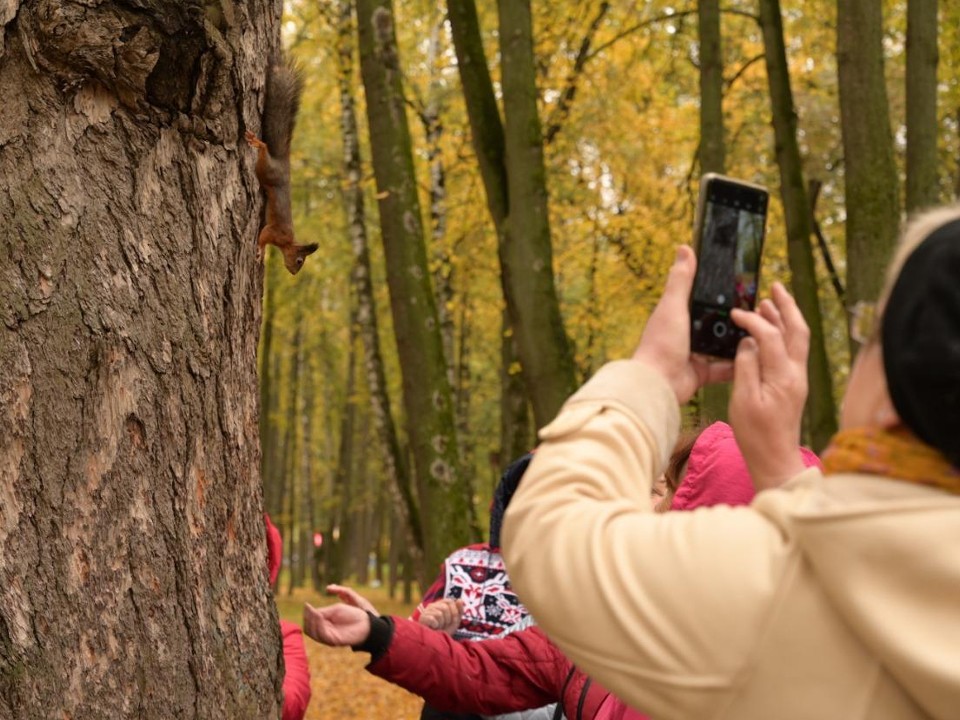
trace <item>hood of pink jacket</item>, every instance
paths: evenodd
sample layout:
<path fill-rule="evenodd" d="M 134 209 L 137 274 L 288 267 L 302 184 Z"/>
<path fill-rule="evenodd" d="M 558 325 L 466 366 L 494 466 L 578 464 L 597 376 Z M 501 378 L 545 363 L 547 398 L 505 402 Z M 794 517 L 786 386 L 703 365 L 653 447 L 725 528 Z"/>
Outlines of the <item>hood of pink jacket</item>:
<path fill-rule="evenodd" d="M 739 449 L 731 427 L 723 422 L 715 422 L 706 428 L 699 436 L 693 446 L 687 465 L 686 473 L 672 500 L 671 511 L 680 511 L 723 504 L 734 506 L 749 504 L 754 498 L 755 490 L 745 461 Z M 811 451 L 801 446 L 800 450 L 805 467 L 820 466 L 819 458 Z"/>
<path fill-rule="evenodd" d="M 279 530 L 275 527 L 266 512 L 264 518 L 266 529 L 266 533 L 268 553 L 267 562 L 269 577 L 269 582 L 272 587 L 275 583 L 278 576 L 282 560 L 282 539 Z"/>

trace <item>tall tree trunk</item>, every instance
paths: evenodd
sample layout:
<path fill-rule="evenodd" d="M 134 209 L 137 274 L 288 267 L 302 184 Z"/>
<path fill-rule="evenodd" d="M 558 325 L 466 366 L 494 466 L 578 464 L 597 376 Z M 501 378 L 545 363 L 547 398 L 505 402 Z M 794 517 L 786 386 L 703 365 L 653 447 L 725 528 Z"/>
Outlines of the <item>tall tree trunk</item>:
<path fill-rule="evenodd" d="M 938 155 L 937 69 L 938 63 L 938 0 L 908 0 L 906 67 L 906 121 L 907 137 L 906 160 L 906 211 L 911 212 L 937 204 L 939 200 Z"/>
<path fill-rule="evenodd" d="M 280 454 L 279 473 L 280 479 L 278 495 L 279 514 L 273 521 L 284 540 L 284 552 L 288 560 L 292 555 L 294 539 L 296 493 L 297 459 L 297 412 L 300 378 L 300 351 L 303 333 L 303 315 L 299 302 L 294 319 L 293 339 L 289 348 L 288 365 L 286 380 L 286 399 L 283 409 L 285 416 L 283 424 L 283 440 Z M 288 584 L 288 591 L 293 587 Z"/>
<path fill-rule="evenodd" d="M 379 336 L 376 305 L 374 299 L 368 237 L 365 216 L 359 136 L 353 92 L 353 61 L 354 37 L 352 33 L 353 0 L 340 0 L 338 27 L 339 86 L 341 105 L 341 129 L 343 140 L 346 181 L 344 196 L 353 260 L 351 272 L 351 284 L 359 331 L 363 343 L 365 374 L 371 400 L 371 408 L 381 448 L 381 460 L 389 481 L 388 485 L 406 530 L 417 575 L 422 580 L 426 580 L 426 570 L 423 563 L 424 544 L 422 526 L 409 466 L 400 445 L 388 394 Z"/>
<path fill-rule="evenodd" d="M 487 197 L 487 204 L 497 232 L 502 285 L 510 323 L 537 424 L 548 423 L 577 384 L 572 350 L 563 327 L 553 276 L 544 170 L 532 46 L 529 2 L 500 3 L 501 43 L 504 101 L 512 138 L 508 164 L 507 142 L 486 60 L 474 0 L 448 0 L 448 12 L 475 149 Z M 520 203 L 513 219 L 509 217 L 512 202 Z"/>
<path fill-rule="evenodd" d="M 808 361 L 809 395 L 805 411 L 807 431 L 814 449 L 821 450 L 836 431 L 837 424 L 830 369 L 827 359 L 815 268 L 810 240 L 811 230 L 810 214 L 797 137 L 797 120 L 790 83 L 779 0 L 760 0 L 760 20 L 764 39 L 765 57 L 771 101 L 777 160 L 781 179 L 781 194 L 786 224 L 792 291 L 810 328 L 810 353 Z"/>
<path fill-rule="evenodd" d="M 438 317 L 427 263 L 423 226 L 403 95 L 393 12 L 390 0 L 358 0 L 357 8 L 362 78 L 366 94 L 374 171 L 378 190 L 381 231 L 385 254 L 395 338 L 400 359 L 407 424 L 417 478 L 427 567 L 437 567 L 451 549 L 465 544 L 469 537 L 470 498 L 461 473 L 455 428 L 452 392 L 441 343 Z"/>
<path fill-rule="evenodd" d="M 719 0 L 699 0 L 697 5 L 699 22 L 700 104 L 700 129 L 699 162 L 702 173 L 725 173 L 725 154 L 724 123 L 722 106 L 723 90 L 723 66 Z M 718 420 L 726 420 L 730 394 L 729 382 L 703 387 L 700 399 L 700 420 L 704 424 Z"/>
<path fill-rule="evenodd" d="M 339 583 L 344 579 L 345 557 L 344 549 L 349 547 L 349 542 L 352 535 L 352 516 L 351 512 L 353 479 L 356 415 L 356 391 L 355 368 L 356 324 L 351 321 L 350 340 L 347 374 L 340 428 L 340 442 L 333 486 L 333 497 L 337 506 L 332 515 L 330 529 L 327 534 L 326 565 L 328 582 Z"/>
<path fill-rule="evenodd" d="M 307 573 L 310 562 L 312 545 L 311 540 L 314 523 L 313 482 L 313 465 L 312 460 L 314 444 L 312 434 L 313 394 L 313 374 L 307 361 L 303 374 L 303 400 L 300 417 L 301 425 L 301 451 L 299 515 L 297 541 L 296 587 L 303 587 L 306 582 Z"/>
<path fill-rule="evenodd" d="M 501 440 L 499 457 L 494 470 L 494 487 L 499 480 L 500 476 L 510 463 L 532 449 L 534 441 L 524 376 L 520 370 L 517 346 L 514 334 L 509 331 L 509 323 L 505 318 L 501 325 L 504 329 L 501 341 L 501 401 L 500 406 L 501 428 L 500 434 Z"/>
<path fill-rule="evenodd" d="M 0 176 L 4 246 L 0 253 L 0 696 L 0 716 L 7 718 L 156 718 L 279 717 L 281 649 L 276 610 L 267 586 L 257 427 L 257 352 L 261 291 L 254 251 L 260 198 L 251 155 L 241 141 L 245 127 L 258 131 L 265 61 L 278 39 L 280 3 L 225 4 L 217 23 L 179 3 L 83 3 L 37 0 L 5 3 L 0 83 L 6 94 L 0 121 Z"/>
<path fill-rule="evenodd" d="M 508 212 L 502 254 L 502 271 L 514 302 L 507 301 L 538 428 L 550 422 L 577 385 L 573 352 L 564 328 L 554 279 L 546 181 L 539 113 L 530 0 L 498 0 L 501 59 L 501 78 L 504 108 L 505 161 L 508 180 Z"/>
<path fill-rule="evenodd" d="M 876 0 L 837 0 L 837 58 L 843 147 L 846 214 L 847 273 L 846 298 L 850 306 L 861 300 L 875 301 L 883 281 L 883 272 L 892 252 L 899 229 L 900 218 L 897 170 L 895 165 L 883 68 L 882 7 Z"/>
<path fill-rule="evenodd" d="M 487 206 L 497 234 L 502 288 L 506 304 L 513 304 L 513 294 L 502 270 L 505 262 L 506 218 L 508 209 L 507 180 L 503 126 L 485 56 L 476 8 L 473 0 L 448 0 L 448 14 L 471 131 L 473 145 L 485 190 Z M 517 439 L 526 434 L 525 425 L 529 424 L 528 402 L 532 395 L 523 381 L 518 347 L 509 311 L 505 309 L 502 315 L 501 344 L 501 358 L 508 364 L 501 367 L 501 422 L 499 464 L 504 467 L 515 450 Z"/>

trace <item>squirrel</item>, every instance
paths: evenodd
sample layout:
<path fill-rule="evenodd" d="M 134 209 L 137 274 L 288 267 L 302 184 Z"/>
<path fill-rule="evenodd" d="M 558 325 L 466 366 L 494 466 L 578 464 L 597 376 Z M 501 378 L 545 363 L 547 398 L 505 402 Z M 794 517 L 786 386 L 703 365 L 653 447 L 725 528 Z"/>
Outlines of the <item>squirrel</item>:
<path fill-rule="evenodd" d="M 262 125 L 263 140 L 247 129 L 245 135 L 247 143 L 259 152 L 255 169 L 257 177 L 267 196 L 266 223 L 259 234 L 257 260 L 262 263 L 266 244 L 273 244 L 283 253 L 286 269 L 295 275 L 302 267 L 307 256 L 318 250 L 318 244 L 301 245 L 295 242 L 293 230 L 290 185 L 290 145 L 303 87 L 303 74 L 299 66 L 276 59 L 270 65 L 267 76 L 265 104 Z"/>

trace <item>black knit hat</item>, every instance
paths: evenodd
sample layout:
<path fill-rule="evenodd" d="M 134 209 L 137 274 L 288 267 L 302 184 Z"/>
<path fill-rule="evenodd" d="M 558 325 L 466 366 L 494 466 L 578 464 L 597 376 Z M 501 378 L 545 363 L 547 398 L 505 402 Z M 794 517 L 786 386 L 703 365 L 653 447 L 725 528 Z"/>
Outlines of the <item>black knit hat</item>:
<path fill-rule="evenodd" d="M 884 367 L 891 400 L 901 420 L 916 436 L 945 455 L 953 465 L 960 467 L 960 220 L 954 220 L 935 230 L 913 250 L 906 260 L 893 286 L 883 312 L 881 332 Z"/>

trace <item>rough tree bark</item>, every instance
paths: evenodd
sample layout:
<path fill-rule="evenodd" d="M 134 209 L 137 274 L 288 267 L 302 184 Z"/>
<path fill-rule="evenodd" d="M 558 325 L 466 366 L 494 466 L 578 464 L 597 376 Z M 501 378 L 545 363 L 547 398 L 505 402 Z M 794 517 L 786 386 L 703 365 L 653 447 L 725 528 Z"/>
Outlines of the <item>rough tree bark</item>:
<path fill-rule="evenodd" d="M 847 274 L 846 297 L 850 307 L 860 300 L 875 301 L 883 281 L 883 273 L 896 241 L 900 223 L 899 182 L 895 163 L 883 66 L 882 7 L 876 0 L 837 0 L 837 57 L 843 150 L 846 217 Z"/>
<path fill-rule="evenodd" d="M 461 473 L 452 394 L 441 342 L 438 316 L 430 280 L 421 210 L 402 86 L 393 10 L 390 0 L 358 0 L 357 9 L 361 70 L 365 92 L 374 171 L 378 193 L 381 234 L 383 241 L 396 344 L 401 366 L 404 406 L 416 477 L 427 567 L 437 567 L 451 550 L 468 543 L 471 498 Z"/>
<path fill-rule="evenodd" d="M 354 68 L 353 0 L 340 0 L 338 11 L 338 78 L 341 108 L 341 126 L 346 180 L 344 184 L 344 201 L 353 257 L 351 272 L 352 302 L 356 304 L 358 329 L 364 348 L 364 365 L 372 412 L 381 448 L 381 460 L 388 479 L 388 485 L 411 547 L 410 553 L 415 564 L 417 577 L 424 583 L 429 579 L 423 564 L 423 532 L 409 468 L 402 450 L 393 416 L 380 344 L 366 221 L 359 133 L 353 92 Z"/>
<path fill-rule="evenodd" d="M 0 48 L 0 84 L 5 100 L 0 119 L 0 216 L 4 228 L 0 261 L 0 717 L 161 718 L 279 717 L 281 649 L 276 610 L 266 580 L 258 440 L 256 355 L 261 291 L 255 253 L 261 195 L 253 170 L 254 156 L 240 140 L 246 127 L 258 131 L 265 65 L 279 38 L 280 3 L 80 2 L 38 0 L 3 3 L 4 44 Z"/>
<path fill-rule="evenodd" d="M 810 240 L 811 220 L 797 136 L 797 119 L 790 83 L 779 0 L 760 0 L 760 22 L 764 38 L 765 58 L 771 101 L 777 162 L 780 170 L 782 199 L 786 225 L 792 291 L 810 328 L 810 352 L 808 361 L 809 395 L 805 410 L 805 419 L 810 442 L 817 452 L 825 446 L 837 427 L 836 410 L 832 387 L 832 377 L 827 359 L 815 268 Z"/>
<path fill-rule="evenodd" d="M 911 212 L 935 205 L 939 202 L 938 156 L 937 68 L 939 59 L 938 46 L 938 0 L 909 0 L 907 6 L 906 93 L 906 211 Z"/>
<path fill-rule="evenodd" d="M 277 254 L 269 253 L 265 263 L 263 312 L 260 347 L 258 355 L 260 402 L 259 429 L 261 441 L 261 462 L 260 467 L 263 489 L 265 510 L 274 518 L 279 518 L 281 510 L 277 499 L 281 496 L 280 486 L 283 481 L 282 474 L 278 472 L 279 450 L 279 436 L 277 425 L 279 365 L 273 342 L 277 304 L 276 288 L 281 279 L 278 273 L 280 260 Z"/>
<path fill-rule="evenodd" d="M 699 162 L 702 173 L 725 173 L 725 155 L 724 124 L 722 107 L 723 89 L 723 66 L 719 0 L 699 0 L 698 5 L 700 112 L 700 129 Z M 730 394 L 729 382 L 703 387 L 700 399 L 700 420 L 704 424 L 718 420 L 726 420 Z"/>

